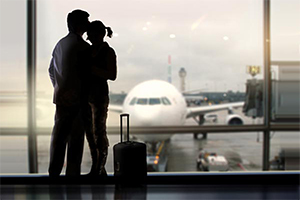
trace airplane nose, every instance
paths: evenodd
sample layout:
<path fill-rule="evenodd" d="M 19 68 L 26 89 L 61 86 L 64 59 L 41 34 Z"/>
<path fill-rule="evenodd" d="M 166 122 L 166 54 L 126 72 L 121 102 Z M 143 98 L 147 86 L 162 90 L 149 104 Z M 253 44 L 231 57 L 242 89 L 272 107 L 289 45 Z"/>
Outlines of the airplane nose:
<path fill-rule="evenodd" d="M 138 109 L 137 112 L 132 113 L 131 115 L 132 121 L 131 119 L 131 124 L 134 126 L 149 126 L 158 125 L 157 120 L 159 116 L 160 111 L 158 110 L 160 109 L 150 108 L 148 109 Z"/>

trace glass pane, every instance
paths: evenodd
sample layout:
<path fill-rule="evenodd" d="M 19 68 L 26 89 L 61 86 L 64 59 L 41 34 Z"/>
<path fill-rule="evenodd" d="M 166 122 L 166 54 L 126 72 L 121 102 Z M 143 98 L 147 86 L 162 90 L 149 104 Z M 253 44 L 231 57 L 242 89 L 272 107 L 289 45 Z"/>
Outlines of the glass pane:
<path fill-rule="evenodd" d="M 272 122 L 290 122 L 299 123 L 300 117 L 300 55 L 299 57 L 300 47 L 299 43 L 300 39 L 300 20 L 299 16 L 300 8 L 300 2 L 296 0 L 292 0 L 287 3 L 281 0 L 276 0 L 271 3 L 271 62 L 272 84 Z"/>
<path fill-rule="evenodd" d="M 272 132 L 271 135 L 270 142 L 271 146 L 270 157 L 270 169 L 273 170 L 300 170 L 300 149 L 299 145 L 300 137 L 300 133 L 298 132 L 287 132 L 281 131 L 279 132 Z"/>
<path fill-rule="evenodd" d="M 0 173 L 6 173 L 10 174 L 15 173 L 28 173 L 28 154 L 27 137 L 25 136 L 1 136 L 0 139 Z"/>
<path fill-rule="evenodd" d="M 177 134 L 173 136 L 170 142 L 169 152 L 168 171 L 260 171 L 262 168 L 262 137 L 261 133 L 219 133 L 217 134 L 209 134 L 207 140 L 198 139 L 198 140 L 193 139 L 191 135 L 183 135 Z"/>
<path fill-rule="evenodd" d="M 299 124 L 300 120 L 300 59 L 299 55 L 300 49 L 299 43 L 300 39 L 300 20 L 299 16 L 300 8 L 300 2 L 297 0 L 292 0 L 287 3 L 282 0 L 276 0 L 271 2 L 271 62 L 272 84 L 272 123 L 294 123 Z M 278 132 L 271 132 L 270 145 L 270 170 L 300 170 L 300 157 L 299 153 L 300 137 L 299 132 L 289 132 L 282 131 Z"/>
<path fill-rule="evenodd" d="M 262 141 L 263 143 L 262 133 L 251 132 L 247 133 L 225 133 L 209 134 L 207 140 L 199 139 L 194 139 L 192 134 L 173 134 L 170 141 L 156 143 L 157 149 L 161 149 L 159 152 L 159 158 L 157 159 L 157 151 L 153 153 L 153 148 L 149 145 L 147 150 L 148 154 L 148 171 L 151 172 L 155 171 L 170 172 L 206 172 L 205 167 L 210 166 L 210 172 L 215 171 L 244 171 L 261 171 L 262 167 Z M 49 152 L 50 136 L 38 136 L 38 147 L 39 173 L 47 173 L 49 161 Z M 110 143 L 106 168 L 108 172 L 113 173 L 113 146 L 119 142 L 120 138 L 118 135 L 109 135 L 109 139 Z M 92 165 L 90 153 L 86 140 L 83 156 L 81 173 L 84 174 L 89 172 Z M 276 148 L 273 149 L 271 155 L 273 159 L 279 153 L 281 145 L 284 145 L 278 139 L 274 139 L 272 142 L 276 143 Z M 214 154 L 209 158 L 202 157 L 202 163 L 200 164 L 201 153 Z M 299 138 L 299 134 L 293 134 L 293 137 L 288 141 Z M 284 137 L 283 135 L 279 136 L 279 133 L 276 137 Z M 65 165 L 62 172 L 65 173 Z M 156 137 L 160 137 L 162 135 L 155 135 Z M 201 138 L 201 134 L 199 134 L 199 138 Z M 287 145 L 290 143 L 283 143 Z M 158 162 L 154 163 L 156 159 Z"/>
<path fill-rule="evenodd" d="M 260 84 L 263 78 L 263 0 L 257 0 L 217 0 L 213 1 L 199 0 L 184 1 L 180 0 L 171 1 L 167 0 L 149 1 L 116 0 L 103 2 L 96 1 L 75 1 L 61 0 L 59 1 L 39 1 L 38 6 L 38 19 L 37 89 L 39 93 L 38 100 L 42 117 L 38 117 L 37 122 L 38 126 L 52 127 L 55 107 L 52 103 L 53 88 L 48 75 L 48 68 L 54 46 L 63 37 L 68 33 L 66 21 L 67 14 L 75 8 L 80 8 L 90 13 L 90 21 L 101 19 L 106 26 L 110 26 L 114 32 L 113 39 L 105 38 L 109 45 L 115 49 L 118 59 L 118 77 L 116 81 L 109 81 L 110 93 L 114 94 L 115 99 L 110 102 L 122 102 L 124 106 L 122 111 L 131 114 L 131 124 L 140 124 L 144 126 L 154 126 L 171 125 L 175 126 L 194 125 L 230 125 L 237 119 L 242 120 L 244 124 L 263 124 L 263 115 L 258 117 L 256 107 L 250 107 L 245 111 L 247 115 L 243 112 L 243 104 L 246 98 L 246 83 L 256 80 Z M 261 143 L 255 143 L 257 135 L 249 132 L 249 137 L 242 134 L 226 134 L 209 135 L 207 140 L 202 141 L 194 140 L 192 134 L 186 135 L 170 135 L 166 137 L 162 135 L 148 135 L 144 137 L 137 135 L 133 135 L 139 140 L 144 140 L 156 139 L 154 149 L 158 149 L 165 139 L 184 152 L 191 150 L 189 145 L 193 145 L 192 155 L 186 162 L 188 167 L 185 171 L 196 171 L 196 158 L 201 148 L 210 152 L 225 156 L 227 149 L 233 155 L 235 151 L 240 157 L 250 161 L 244 163 L 254 163 L 255 167 L 249 169 L 261 169 L 262 152 Z M 155 110 L 153 106 L 147 110 L 148 98 L 167 97 L 170 106 L 158 106 L 167 110 Z M 250 150 L 255 148 L 258 153 L 251 158 L 248 148 L 245 153 L 239 145 L 231 143 L 231 140 L 239 143 L 239 138 L 243 142 L 248 141 Z M 107 126 L 119 126 L 119 114 L 109 110 Z M 143 104 L 144 111 L 138 110 L 136 106 L 128 106 L 134 97 L 148 97 L 137 100 L 137 104 Z M 168 167 L 169 171 L 182 171 L 175 160 L 169 155 L 172 162 Z M 260 67 L 260 74 L 251 74 L 247 69 L 248 65 Z M 110 134 L 110 153 L 114 143 L 119 142 L 119 136 Z M 193 97 L 197 103 L 192 103 L 187 107 L 188 95 Z M 186 74 L 178 74 L 181 68 L 185 68 Z M 108 161 L 108 171 L 112 171 L 112 163 Z M 187 114 L 192 112 L 196 113 L 194 118 Z M 126 94 L 126 98 L 120 97 L 116 94 Z M 90 162 L 87 166 L 83 171 L 89 171 Z M 175 144 L 177 140 L 182 140 L 183 143 Z M 89 157 L 88 149 L 84 156 Z M 208 111 L 200 112 L 200 108 Z M 194 121 L 199 118 L 206 120 Z M 82 38 L 86 39 L 86 33 Z M 171 79 L 171 83 L 166 82 Z"/>
<path fill-rule="evenodd" d="M 0 127 L 27 127 L 26 82 L 26 8 L 26 1 L 13 1 L 5 0 L 1 1 L 0 12 L 0 27 L 1 31 L 0 36 L 0 109 Z"/>
<path fill-rule="evenodd" d="M 0 44 L 1 42 L 0 49 L 0 128 L 27 128 L 27 113 L 26 62 L 26 1 L 19 1 L 1 0 L 0 5 Z M 0 136 L 0 173 L 28 173 L 27 136 Z"/>
<path fill-rule="evenodd" d="M 300 20 L 299 16 L 300 8 L 300 2 L 297 0 L 291 0 L 287 3 L 286 1 L 282 0 L 275 0 L 271 2 L 271 61 L 300 61 L 299 55 L 299 51 L 300 45 L 299 47 L 300 33 L 299 35 L 300 27 Z"/>
<path fill-rule="evenodd" d="M 37 89 L 40 93 L 40 97 L 45 104 L 38 104 L 41 115 L 37 120 L 38 126 L 53 126 L 54 106 L 51 105 L 53 89 L 48 76 L 48 69 L 52 51 L 57 41 L 68 33 L 66 21 L 66 16 L 74 7 L 83 9 L 90 13 L 90 21 L 101 19 L 106 26 L 110 26 L 115 33 L 112 39 L 106 37 L 105 39 L 116 51 L 118 58 L 118 80 L 109 83 L 111 93 L 118 94 L 125 93 L 131 99 L 130 92 L 135 86 L 148 80 L 155 79 L 166 81 L 171 75 L 172 84 L 178 91 L 183 87 L 187 93 L 191 91 L 202 99 L 200 105 L 205 106 L 241 101 L 245 101 L 245 92 L 247 80 L 253 78 L 245 71 L 248 65 L 260 66 L 263 73 L 263 12 L 262 6 L 264 1 L 258 0 L 247 0 L 242 2 L 238 0 L 220 1 L 216 0 L 211 2 L 205 1 L 193 0 L 188 3 L 178 0 L 172 2 L 165 0 L 151 2 L 139 2 L 128 0 L 121 2 L 116 0 L 107 2 L 103 5 L 106 9 L 99 11 L 99 1 L 73 1 L 71 5 L 68 1 L 41 1 L 38 5 L 38 70 L 38 78 Z M 238 111 L 245 124 L 252 123 L 253 112 L 249 112 L 246 117 L 240 105 Z M 153 93 L 163 87 L 150 85 L 140 90 L 144 93 Z M 184 77 L 177 75 L 181 68 L 186 68 L 186 73 Z M 262 72 L 254 77 L 262 80 Z M 260 123 L 264 120 L 255 120 L 254 123 Z M 124 103 L 129 105 L 130 101 L 125 99 Z M 111 15 L 111 10 L 118 14 Z M 121 5 L 134 5 L 129 7 Z M 51 13 L 56 13 L 55 17 Z"/>

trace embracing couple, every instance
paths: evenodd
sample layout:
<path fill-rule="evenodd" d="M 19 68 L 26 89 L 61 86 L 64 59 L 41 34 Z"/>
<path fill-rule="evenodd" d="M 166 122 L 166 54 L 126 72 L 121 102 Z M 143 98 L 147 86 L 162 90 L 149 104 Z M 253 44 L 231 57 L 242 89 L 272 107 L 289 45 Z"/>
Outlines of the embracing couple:
<path fill-rule="evenodd" d="M 91 170 L 89 175 L 97 175 L 106 176 L 105 164 L 107 157 L 109 143 L 106 131 L 106 123 L 109 100 L 108 94 L 109 92 L 107 80 L 115 80 L 117 72 L 117 64 L 115 51 L 104 40 L 104 36 L 112 37 L 113 32 L 110 27 L 106 27 L 101 21 L 97 21 L 89 22 L 89 14 L 81 10 L 75 10 L 68 14 L 67 21 L 69 34 L 60 40 L 54 48 L 49 69 L 49 73 L 54 89 L 54 94 L 53 101 L 56 105 L 55 122 L 53 129 L 51 138 L 49 172 L 50 177 L 58 177 L 62 170 L 64 164 L 66 148 L 67 149 L 66 176 L 76 176 L 80 175 L 84 141 L 85 134 L 90 148 L 92 162 Z M 88 39 L 92 45 L 83 40 L 82 35 L 87 31 Z"/>

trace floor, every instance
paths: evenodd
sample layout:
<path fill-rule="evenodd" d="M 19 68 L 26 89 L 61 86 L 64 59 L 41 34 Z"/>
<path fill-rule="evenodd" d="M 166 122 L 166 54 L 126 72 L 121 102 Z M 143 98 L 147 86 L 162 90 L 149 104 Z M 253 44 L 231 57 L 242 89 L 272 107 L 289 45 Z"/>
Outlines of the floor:
<path fill-rule="evenodd" d="M 189 174 L 190 173 L 176 174 L 160 173 L 148 174 L 145 185 L 133 187 L 122 187 L 115 185 L 116 181 L 115 177 L 110 175 L 106 178 L 83 176 L 73 178 L 62 176 L 53 180 L 47 175 L 0 175 L 0 200 L 73 200 L 124 199 L 153 200 L 192 200 L 196 199 L 211 200 L 225 199 L 228 200 L 247 200 L 251 199 L 256 200 L 300 200 L 299 191 L 300 172 L 296 172 L 271 172 L 249 173 L 213 173 L 203 174 L 199 173 Z"/>
<path fill-rule="evenodd" d="M 299 187 L 297 186 L 275 185 L 277 186 L 259 185 L 254 186 L 252 185 L 232 185 L 228 186 L 220 185 L 150 185 L 142 187 L 128 188 L 117 188 L 113 185 L 1 185 L 1 199 L 4 200 L 67 200 L 92 200 L 105 199 L 109 200 L 114 199 L 127 199 L 150 200 L 175 200 L 179 199 L 186 200 L 192 200 L 196 199 L 211 200 L 223 199 L 234 200 L 236 199 L 241 200 L 255 199 L 254 200 L 299 200 Z"/>

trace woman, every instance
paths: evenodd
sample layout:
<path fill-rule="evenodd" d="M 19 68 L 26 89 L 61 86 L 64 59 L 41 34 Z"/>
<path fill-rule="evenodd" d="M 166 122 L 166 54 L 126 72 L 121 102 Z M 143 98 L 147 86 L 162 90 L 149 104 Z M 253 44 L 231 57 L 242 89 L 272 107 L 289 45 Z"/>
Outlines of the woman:
<path fill-rule="evenodd" d="M 109 92 L 107 80 L 115 81 L 117 72 L 116 55 L 114 50 L 104 40 L 106 33 L 108 37 L 112 37 L 112 31 L 110 27 L 106 27 L 101 21 L 92 21 L 89 26 L 87 33 L 88 37 L 87 39 L 91 41 L 92 45 L 89 50 L 90 73 L 87 78 L 86 82 L 88 87 L 88 100 L 92 116 L 90 121 L 89 128 L 87 128 L 86 134 L 91 153 L 92 161 L 92 167 L 89 175 L 101 175 L 106 176 L 105 164 L 106 162 L 109 143 L 106 131 L 106 123 L 109 100 Z"/>

